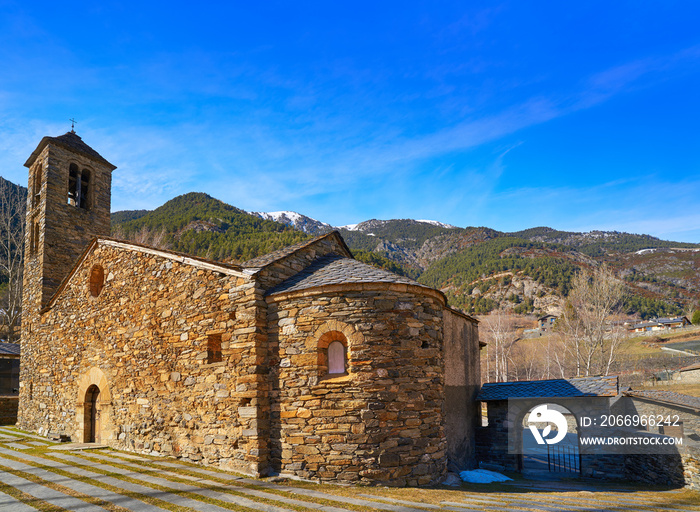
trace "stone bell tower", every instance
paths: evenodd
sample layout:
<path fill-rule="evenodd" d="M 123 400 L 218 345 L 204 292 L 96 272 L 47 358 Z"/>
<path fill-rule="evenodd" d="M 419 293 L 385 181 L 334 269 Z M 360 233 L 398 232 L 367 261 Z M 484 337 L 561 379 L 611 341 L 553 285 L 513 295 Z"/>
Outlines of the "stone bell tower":
<path fill-rule="evenodd" d="M 110 231 L 111 173 L 116 168 L 83 141 L 72 129 L 65 134 L 57 137 L 44 137 L 24 165 L 29 168 L 25 245 L 25 261 L 23 283 L 23 338 L 32 331 L 32 325 L 38 318 L 38 313 L 48 302 L 90 241 L 96 236 L 108 236 Z"/>

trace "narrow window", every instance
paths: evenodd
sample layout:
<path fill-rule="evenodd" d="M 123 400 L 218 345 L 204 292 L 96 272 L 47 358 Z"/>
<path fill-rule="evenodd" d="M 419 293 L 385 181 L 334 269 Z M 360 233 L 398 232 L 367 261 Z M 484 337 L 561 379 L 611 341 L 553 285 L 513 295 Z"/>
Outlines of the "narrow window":
<path fill-rule="evenodd" d="M 31 224 L 30 239 L 30 256 L 34 256 L 38 253 L 39 233 L 39 221 L 34 218 Z"/>
<path fill-rule="evenodd" d="M 68 204 L 74 206 L 78 206 L 78 197 L 77 199 L 78 191 L 77 187 L 79 176 L 79 172 L 78 168 L 76 164 L 70 164 L 69 169 L 68 195 L 67 200 Z"/>
<path fill-rule="evenodd" d="M 90 171 L 86 169 L 83 169 L 81 174 L 79 195 L 79 199 L 78 203 L 80 208 L 84 209 L 88 208 L 88 196 L 90 177 Z"/>
<path fill-rule="evenodd" d="M 90 280 L 89 285 L 90 293 L 93 297 L 97 297 L 101 292 L 103 288 L 104 284 L 104 270 L 102 266 L 98 265 L 94 265 L 91 270 L 90 276 Z"/>
<path fill-rule="evenodd" d="M 209 364 L 223 361 L 222 360 L 221 341 L 221 334 L 210 334 L 208 336 L 207 359 Z"/>
<path fill-rule="evenodd" d="M 328 347 L 328 370 L 329 374 L 341 374 L 345 373 L 346 360 L 345 347 L 340 341 L 332 341 Z"/>
<path fill-rule="evenodd" d="M 40 200 L 41 186 L 42 168 L 41 164 L 35 168 L 33 179 L 32 194 L 32 206 L 34 207 L 39 204 Z"/>

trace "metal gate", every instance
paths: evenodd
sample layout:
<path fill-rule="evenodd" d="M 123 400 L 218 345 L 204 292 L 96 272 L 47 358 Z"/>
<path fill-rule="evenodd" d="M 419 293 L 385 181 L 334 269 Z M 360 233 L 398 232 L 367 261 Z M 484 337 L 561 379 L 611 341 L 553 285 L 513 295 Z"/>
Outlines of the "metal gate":
<path fill-rule="evenodd" d="M 561 472 L 580 473 L 581 463 L 581 457 L 578 445 L 571 444 L 551 445 L 547 444 L 547 455 L 548 467 L 550 472 Z"/>

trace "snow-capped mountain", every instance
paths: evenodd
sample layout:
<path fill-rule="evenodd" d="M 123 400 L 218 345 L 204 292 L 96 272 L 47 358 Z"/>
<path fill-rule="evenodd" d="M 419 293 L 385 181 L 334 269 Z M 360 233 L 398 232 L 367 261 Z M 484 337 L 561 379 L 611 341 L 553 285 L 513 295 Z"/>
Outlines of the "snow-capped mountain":
<path fill-rule="evenodd" d="M 310 234 L 321 234 L 335 229 L 330 225 L 293 211 L 279 211 L 277 212 L 249 212 L 250 214 L 266 220 L 270 220 L 294 227 L 294 228 Z"/>

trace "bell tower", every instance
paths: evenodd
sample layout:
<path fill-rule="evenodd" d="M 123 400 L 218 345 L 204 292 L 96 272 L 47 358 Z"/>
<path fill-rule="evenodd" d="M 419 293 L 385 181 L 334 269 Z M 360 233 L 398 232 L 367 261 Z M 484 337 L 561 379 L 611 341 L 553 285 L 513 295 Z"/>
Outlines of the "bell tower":
<path fill-rule="evenodd" d="M 110 232 L 111 172 L 116 168 L 83 141 L 72 129 L 65 134 L 57 137 L 44 137 L 24 165 L 29 168 L 25 245 L 25 258 L 23 282 L 23 336 L 32 331 L 32 323 L 38 319 L 38 313 L 48 302 L 90 241 L 97 236 L 108 236 Z"/>

